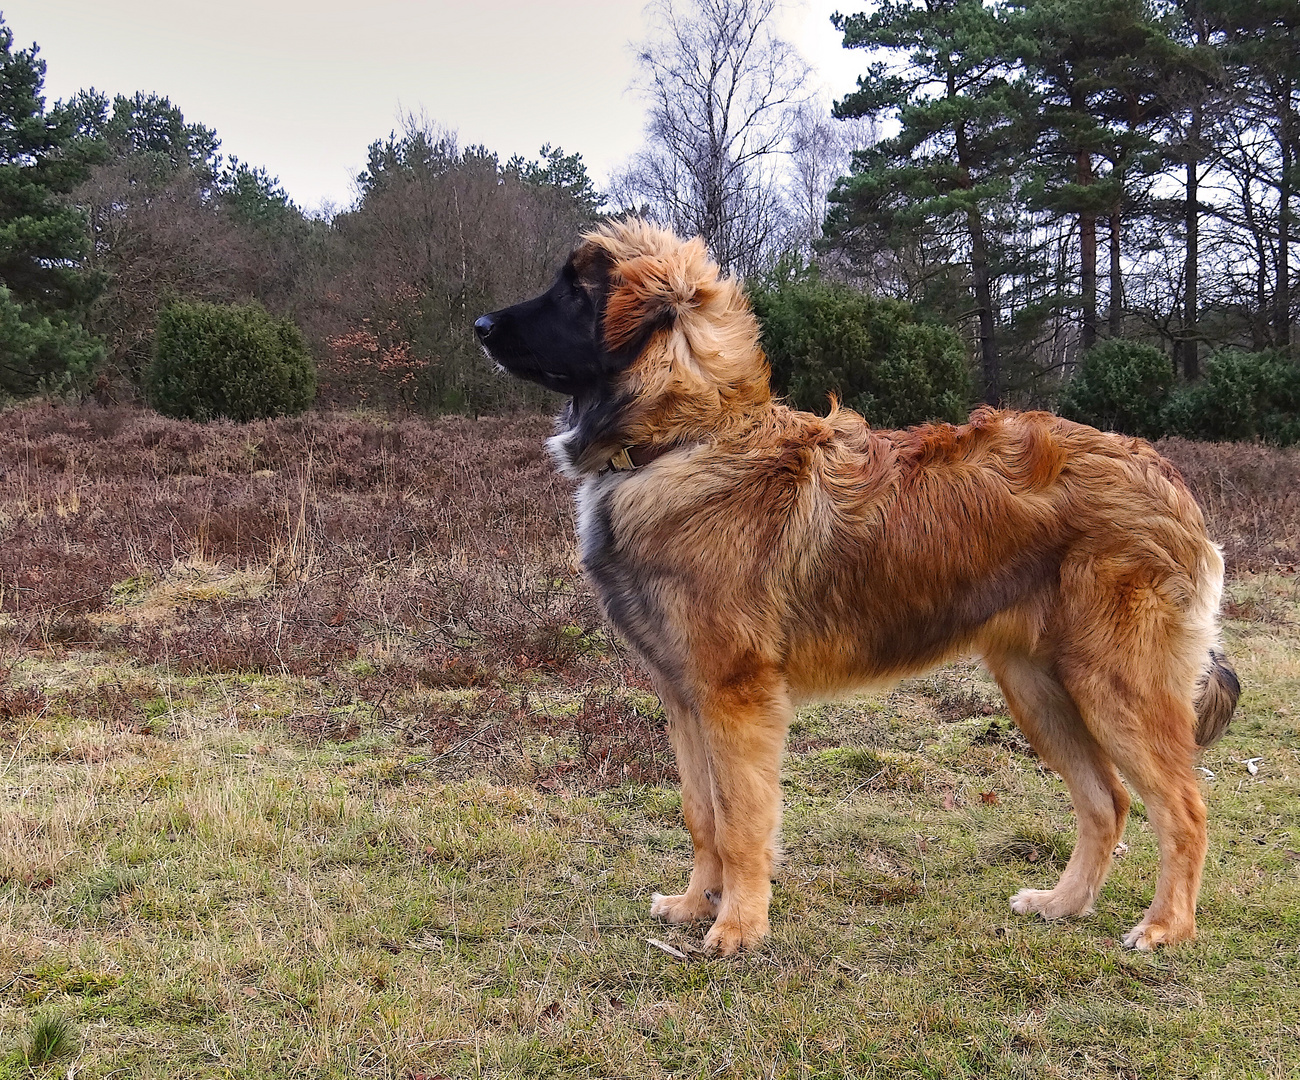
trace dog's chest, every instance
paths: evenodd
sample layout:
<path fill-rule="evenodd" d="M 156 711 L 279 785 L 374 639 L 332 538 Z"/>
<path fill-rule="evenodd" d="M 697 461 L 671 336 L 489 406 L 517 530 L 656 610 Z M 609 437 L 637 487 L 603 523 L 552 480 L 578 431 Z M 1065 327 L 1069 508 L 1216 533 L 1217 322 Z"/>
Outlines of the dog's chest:
<path fill-rule="evenodd" d="M 586 479 L 576 494 L 576 531 L 582 565 L 595 585 L 600 589 L 600 578 L 617 558 L 618 551 L 612 518 L 612 499 L 621 478 L 617 474 L 605 473 Z"/>
<path fill-rule="evenodd" d="M 667 640 L 664 611 L 656 600 L 646 568 L 622 549 L 615 524 L 613 502 L 619 485 L 624 482 L 625 474 L 611 473 L 586 479 L 577 496 L 577 532 L 583 567 L 610 621 L 653 671 L 671 679 L 681 668 L 681 658 L 675 655 Z"/>

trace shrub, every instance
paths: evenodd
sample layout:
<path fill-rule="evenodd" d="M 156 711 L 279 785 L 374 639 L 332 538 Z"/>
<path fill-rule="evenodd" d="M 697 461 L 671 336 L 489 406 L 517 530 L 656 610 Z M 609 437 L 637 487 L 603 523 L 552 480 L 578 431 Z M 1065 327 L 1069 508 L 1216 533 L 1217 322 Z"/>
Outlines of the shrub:
<path fill-rule="evenodd" d="M 1112 338 L 1088 350 L 1078 372 L 1062 394 L 1058 409 L 1061 416 L 1102 429 L 1151 438 L 1164 434 L 1162 412 L 1174 381 L 1173 365 L 1166 355 L 1152 345 Z"/>
<path fill-rule="evenodd" d="M 798 408 L 823 412 L 831 392 L 874 424 L 897 427 L 934 419 L 960 421 L 966 417 L 971 399 L 969 371 L 963 342 L 951 329 L 919 321 L 910 305 L 899 301 L 874 298 L 844 285 L 808 279 L 752 291 L 750 298 L 763 329 L 763 344 L 771 365 L 773 388 Z"/>
<path fill-rule="evenodd" d="M 1248 441 L 1257 439 L 1282 447 L 1300 442 L 1300 364 L 1279 350 L 1248 352 L 1238 349 L 1225 349 L 1208 358 L 1203 379 L 1172 394 L 1162 415 L 1166 433 L 1216 441 Z"/>
<path fill-rule="evenodd" d="M 145 389 L 151 404 L 161 413 L 178 419 L 207 420 L 223 417 L 242 422 L 304 411 L 315 397 L 316 373 L 301 332 L 290 320 L 276 320 L 258 304 L 226 306 L 199 302 L 173 302 L 160 312 L 155 333 L 154 358 L 145 375 Z"/>

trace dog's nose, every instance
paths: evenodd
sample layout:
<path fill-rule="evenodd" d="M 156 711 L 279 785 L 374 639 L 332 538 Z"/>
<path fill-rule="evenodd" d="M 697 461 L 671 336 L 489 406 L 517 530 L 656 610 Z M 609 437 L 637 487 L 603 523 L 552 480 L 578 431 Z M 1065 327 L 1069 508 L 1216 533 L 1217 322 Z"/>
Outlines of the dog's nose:
<path fill-rule="evenodd" d="M 477 319 L 474 325 L 475 330 L 480 340 L 485 341 L 491 334 L 495 325 L 493 318 L 489 315 L 483 315 Z"/>

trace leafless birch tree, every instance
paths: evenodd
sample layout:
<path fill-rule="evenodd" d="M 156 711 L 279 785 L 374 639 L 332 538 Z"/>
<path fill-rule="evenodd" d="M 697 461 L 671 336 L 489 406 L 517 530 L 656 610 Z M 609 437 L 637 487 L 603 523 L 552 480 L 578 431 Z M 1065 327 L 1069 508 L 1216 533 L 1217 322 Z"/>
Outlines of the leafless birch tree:
<path fill-rule="evenodd" d="M 629 206 L 643 206 L 683 234 L 700 234 L 723 269 L 745 275 L 760 266 L 773 236 L 782 233 L 781 184 L 776 175 L 777 156 L 786 150 L 796 107 L 803 99 L 808 70 L 790 44 L 775 36 L 770 26 L 778 0 L 655 0 L 650 9 L 651 36 L 637 52 L 642 71 L 640 87 L 649 100 L 648 144 L 615 183 L 615 195 Z"/>
<path fill-rule="evenodd" d="M 794 110 L 788 142 L 788 162 L 786 187 L 788 221 L 786 246 L 806 258 L 812 258 L 815 243 L 822 238 L 827 215 L 829 193 L 838 179 L 850 173 L 852 151 L 872 145 L 878 138 L 878 126 L 874 118 L 866 117 L 836 119 L 831 116 L 829 107 L 814 99 L 804 103 Z"/>

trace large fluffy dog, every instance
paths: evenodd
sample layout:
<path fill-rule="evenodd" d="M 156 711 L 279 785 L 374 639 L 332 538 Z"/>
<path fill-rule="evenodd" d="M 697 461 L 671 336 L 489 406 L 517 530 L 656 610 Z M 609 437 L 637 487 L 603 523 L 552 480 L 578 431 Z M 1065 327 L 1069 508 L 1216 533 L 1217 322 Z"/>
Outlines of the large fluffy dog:
<path fill-rule="evenodd" d="M 1160 872 L 1153 903 L 1124 941 L 1138 950 L 1191 938 L 1206 846 L 1205 812 L 1193 770 L 1194 754 L 1226 727 L 1239 694 L 1235 674 L 1215 649 L 1223 564 L 1194 500 L 1173 468 L 1142 441 L 1107 434 L 1050 416 L 979 410 L 968 423 L 879 432 L 842 408 L 823 418 L 791 410 L 773 399 L 755 320 L 737 283 L 720 277 L 702 245 L 632 219 L 586 234 L 546 294 L 480 318 L 475 327 L 488 354 L 511 373 L 572 396 L 551 447 L 563 470 L 582 480 L 577 510 L 582 560 L 610 619 L 647 664 L 667 712 L 696 859 L 684 894 L 654 897 L 651 913 L 674 922 L 713 917 L 705 949 L 727 955 L 765 935 L 780 811 L 779 768 L 794 703 L 889 682 L 963 652 L 979 653 L 1001 686 L 1013 716 L 1042 758 L 1064 776 L 1078 817 L 1078 843 L 1056 887 L 1016 893 L 1011 908 L 1053 919 L 1089 911 L 1107 874 L 1130 804 L 1121 772 L 1143 799 L 1160 842 Z"/>

